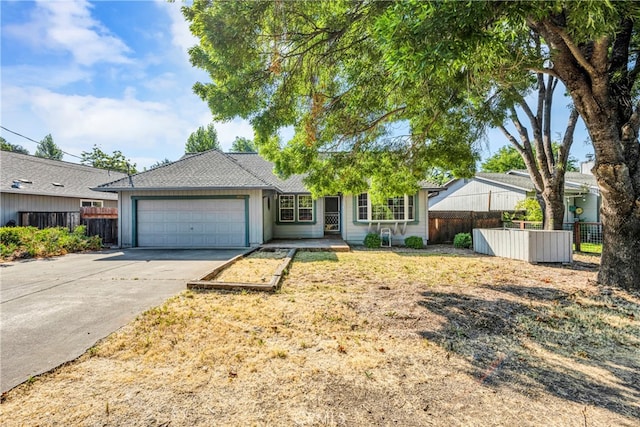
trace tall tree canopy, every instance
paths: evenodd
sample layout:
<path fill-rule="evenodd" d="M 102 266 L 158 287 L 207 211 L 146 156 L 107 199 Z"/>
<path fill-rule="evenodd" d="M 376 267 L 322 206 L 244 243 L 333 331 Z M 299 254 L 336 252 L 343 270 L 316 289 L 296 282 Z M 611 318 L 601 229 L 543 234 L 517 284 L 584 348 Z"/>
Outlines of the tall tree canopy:
<path fill-rule="evenodd" d="M 257 152 L 257 148 L 252 140 L 244 137 L 236 137 L 233 142 L 231 148 L 231 152 Z"/>
<path fill-rule="evenodd" d="M 56 160 L 62 160 L 63 156 L 63 152 L 54 142 L 51 134 L 48 134 L 38 143 L 36 151 L 34 156 Z"/>
<path fill-rule="evenodd" d="M 201 126 L 189 136 L 185 148 L 185 153 L 195 153 L 202 152 L 213 149 L 221 149 L 218 140 L 217 132 L 213 123 L 212 123 L 205 127 Z"/>
<path fill-rule="evenodd" d="M 511 170 L 525 170 L 527 167 L 521 155 L 516 148 L 510 145 L 499 148 L 497 152 L 482 163 L 481 167 L 482 171 L 487 172 L 505 173 Z M 570 156 L 567 161 L 566 171 L 578 171 L 578 160 L 574 157 Z M 557 159 L 559 146 L 557 143 L 552 145 L 552 152 Z"/>
<path fill-rule="evenodd" d="M 133 174 L 137 173 L 136 164 L 131 162 L 129 158 L 128 160 L 118 149 L 110 155 L 104 152 L 95 144 L 91 152 L 82 151 L 81 156 L 81 163 L 83 164 L 92 166 L 98 168 L 118 171 L 129 174 Z"/>
<path fill-rule="evenodd" d="M 386 2 L 316 1 L 257 1 L 221 2 L 202 0 L 182 9 L 200 43 L 190 51 L 192 63 L 210 72 L 212 83 L 196 83 L 194 89 L 209 105 L 215 119 L 223 121 L 239 117 L 251 120 L 260 153 L 275 163 L 277 171 L 283 174 L 308 173 L 306 184 L 316 196 L 341 192 L 357 193 L 369 189 L 374 193 L 396 195 L 416 191 L 416 181 L 424 178 L 425 170 L 434 166 L 452 170 L 460 175 L 473 174 L 477 157 L 473 147 L 478 135 L 456 89 L 441 85 L 401 86 L 390 80 L 375 33 L 375 23 L 388 6 Z M 293 129 L 294 135 L 290 141 L 281 141 L 282 130 Z M 459 105 L 461 109 L 446 116 L 438 113 L 453 105 Z"/>
<path fill-rule="evenodd" d="M 471 2 L 410 0 L 399 2 L 357 1 L 316 2 L 256 1 L 224 2 L 197 0 L 183 11 L 200 43 L 189 51 L 193 64 L 208 71 L 212 82 L 195 84 L 194 91 L 207 101 L 215 119 L 224 120 L 240 117 L 251 120 L 260 152 L 275 162 L 281 173 L 309 172 L 307 181 L 315 195 L 340 191 L 355 192 L 364 189 L 396 194 L 410 191 L 429 168 L 451 169 L 458 175 L 471 173 L 476 159 L 473 144 L 486 126 L 500 126 L 509 118 L 519 128 L 513 109 L 522 108 L 532 126 L 533 136 L 518 129 L 518 152 L 535 154 L 544 187 L 551 181 L 558 188 L 558 168 L 545 142 L 550 111 L 546 97 L 560 81 L 576 107 L 562 139 L 573 135 L 572 125 L 579 115 L 587 126 L 596 156 L 594 171 L 603 199 L 601 215 L 604 226 L 604 246 L 598 279 L 602 284 L 640 287 L 640 263 L 635 262 L 640 246 L 640 150 L 637 136 L 640 123 L 638 100 L 640 2 L 626 1 Z M 531 90 L 537 90 L 538 100 L 533 108 L 526 108 L 521 101 Z M 282 142 L 278 136 L 288 127 L 295 131 L 291 141 Z"/>
<path fill-rule="evenodd" d="M 7 142 L 5 138 L 4 137 L 0 137 L 0 150 L 14 152 L 22 154 L 29 154 L 28 150 L 20 145 L 14 144 Z"/>

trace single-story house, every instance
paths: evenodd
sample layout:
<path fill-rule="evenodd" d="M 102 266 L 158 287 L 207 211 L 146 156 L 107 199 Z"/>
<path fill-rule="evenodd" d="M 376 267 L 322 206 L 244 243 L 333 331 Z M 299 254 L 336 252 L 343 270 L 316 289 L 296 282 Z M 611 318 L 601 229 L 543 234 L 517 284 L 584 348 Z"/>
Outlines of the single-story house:
<path fill-rule="evenodd" d="M 417 193 L 391 198 L 382 206 L 373 205 L 367 193 L 352 195 L 338 194 L 314 200 L 303 182 L 303 176 L 297 175 L 282 179 L 273 174 L 273 164 L 254 153 L 224 153 L 214 150 L 185 156 L 177 161 L 95 187 L 96 191 L 118 193 L 118 198 L 120 245 L 124 247 L 160 247 L 175 248 L 208 247 L 249 247 L 259 245 L 275 239 L 321 238 L 327 235 L 336 235 L 353 244 L 361 244 L 368 232 L 379 233 L 382 228 L 390 228 L 393 244 L 403 244 L 406 236 L 421 236 L 426 243 L 428 239 L 428 192 L 439 190 L 438 186 L 425 183 Z"/>
<path fill-rule="evenodd" d="M 512 211 L 518 202 L 526 198 L 535 198 L 535 192 L 533 184 L 527 171 L 513 170 L 506 173 L 478 173 L 471 179 L 457 190 L 445 192 L 443 198 L 430 206 L 430 210 L 437 211 L 474 211 L 478 212 L 497 211 Z M 565 208 L 565 215 L 564 222 L 571 223 L 576 221 L 599 222 L 600 195 L 594 175 L 575 172 L 565 172 L 565 192 L 564 196 Z"/>
<path fill-rule="evenodd" d="M 126 174 L 63 161 L 53 160 L 14 152 L 0 151 L 0 225 L 5 225 L 10 222 L 20 225 L 19 212 L 79 212 L 81 207 L 87 206 L 102 207 L 117 207 L 117 195 L 109 193 L 99 193 L 91 190 L 91 187 L 126 176 Z"/>
<path fill-rule="evenodd" d="M 455 178 L 450 180 L 442 185 L 442 190 L 430 193 L 429 202 L 429 208 L 430 208 L 444 199 L 451 193 L 457 190 L 469 182 L 471 180 L 468 178 Z"/>

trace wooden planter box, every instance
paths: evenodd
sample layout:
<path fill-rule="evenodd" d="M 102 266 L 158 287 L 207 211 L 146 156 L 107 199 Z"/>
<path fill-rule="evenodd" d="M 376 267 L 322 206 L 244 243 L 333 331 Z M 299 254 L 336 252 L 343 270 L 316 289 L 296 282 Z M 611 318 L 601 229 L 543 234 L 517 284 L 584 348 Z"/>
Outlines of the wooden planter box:
<path fill-rule="evenodd" d="M 473 246 L 475 252 L 490 255 L 526 261 L 532 263 L 571 263 L 573 251 L 572 244 L 572 232 L 559 230 L 550 231 L 546 230 L 508 229 L 473 229 Z"/>

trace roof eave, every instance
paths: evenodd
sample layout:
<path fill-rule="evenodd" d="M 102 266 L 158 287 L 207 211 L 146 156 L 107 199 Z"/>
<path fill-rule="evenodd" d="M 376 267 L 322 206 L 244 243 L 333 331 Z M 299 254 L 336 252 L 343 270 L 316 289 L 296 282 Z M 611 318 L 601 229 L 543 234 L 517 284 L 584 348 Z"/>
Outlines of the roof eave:
<path fill-rule="evenodd" d="M 122 192 L 145 191 L 200 191 L 204 190 L 206 191 L 229 190 L 274 190 L 279 191 L 279 189 L 273 186 L 198 186 L 196 187 L 114 187 L 104 188 L 98 187 L 92 188 L 92 190 L 102 192 L 112 192 L 117 193 Z"/>
<path fill-rule="evenodd" d="M 4 189 L 0 191 L 0 192 L 10 194 L 17 194 L 35 196 L 60 197 L 84 199 L 85 198 L 90 198 L 94 195 L 88 194 L 81 194 L 71 193 L 63 194 L 46 192 L 30 191 L 18 190 Z M 93 188 L 88 188 L 91 190 L 98 191 Z"/>
<path fill-rule="evenodd" d="M 527 188 L 516 185 L 503 182 L 498 180 L 494 180 L 489 178 L 476 176 L 475 179 L 489 183 L 503 186 L 511 188 L 518 190 L 527 192 L 536 190 L 533 187 Z"/>

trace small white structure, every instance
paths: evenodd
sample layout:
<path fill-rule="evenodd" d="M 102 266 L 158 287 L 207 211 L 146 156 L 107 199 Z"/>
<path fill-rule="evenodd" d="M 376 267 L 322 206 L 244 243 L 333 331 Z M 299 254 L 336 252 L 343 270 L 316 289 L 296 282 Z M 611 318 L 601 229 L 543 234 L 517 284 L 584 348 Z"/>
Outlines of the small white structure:
<path fill-rule="evenodd" d="M 473 247 L 475 252 L 490 255 L 526 261 L 532 263 L 562 263 L 567 264 L 572 262 L 573 249 L 572 244 L 572 232 L 560 230 L 502 229 L 473 229 Z"/>

